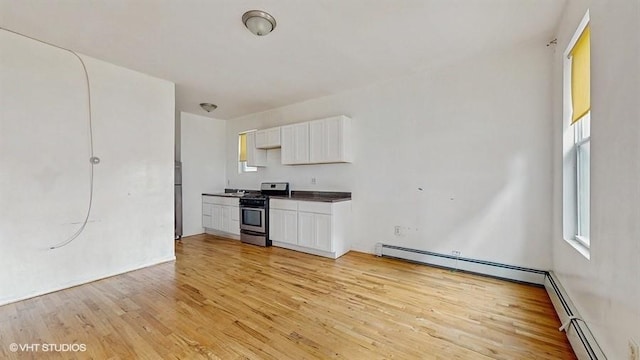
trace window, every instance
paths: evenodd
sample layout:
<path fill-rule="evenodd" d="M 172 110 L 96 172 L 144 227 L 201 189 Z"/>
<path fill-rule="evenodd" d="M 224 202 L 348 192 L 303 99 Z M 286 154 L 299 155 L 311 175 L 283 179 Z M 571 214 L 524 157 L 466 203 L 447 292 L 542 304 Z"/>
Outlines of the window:
<path fill-rule="evenodd" d="M 564 54 L 564 133 L 563 198 L 563 227 L 564 237 L 589 259 L 590 237 L 590 126 L 591 120 L 590 87 L 590 37 L 589 14 L 588 10 Z"/>
<path fill-rule="evenodd" d="M 246 132 L 244 133 L 240 133 L 238 137 L 238 172 L 240 173 L 253 172 L 257 171 L 257 167 L 247 166 L 247 155 L 246 136 Z"/>
<path fill-rule="evenodd" d="M 574 124 L 574 131 L 576 159 L 576 205 L 577 213 L 576 240 L 589 249 L 590 244 L 589 240 L 590 216 L 590 113 L 587 113 L 581 120 Z"/>

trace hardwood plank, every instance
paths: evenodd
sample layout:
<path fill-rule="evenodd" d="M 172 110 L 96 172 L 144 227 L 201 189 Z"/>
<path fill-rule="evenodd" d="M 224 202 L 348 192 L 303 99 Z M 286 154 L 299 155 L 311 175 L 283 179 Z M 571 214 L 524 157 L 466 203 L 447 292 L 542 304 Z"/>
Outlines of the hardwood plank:
<path fill-rule="evenodd" d="M 412 359 L 576 359 L 563 332 L 558 332 L 559 321 L 543 288 L 514 283 L 354 252 L 334 260 L 277 248 L 263 248 L 209 235 L 186 237 L 176 245 L 176 263 L 167 263 L 0 307 L 0 358 L 15 359 L 132 359 L 376 359 L 389 358 Z M 10 352 L 9 343 L 28 344 L 35 343 L 86 344 L 87 352 Z"/>

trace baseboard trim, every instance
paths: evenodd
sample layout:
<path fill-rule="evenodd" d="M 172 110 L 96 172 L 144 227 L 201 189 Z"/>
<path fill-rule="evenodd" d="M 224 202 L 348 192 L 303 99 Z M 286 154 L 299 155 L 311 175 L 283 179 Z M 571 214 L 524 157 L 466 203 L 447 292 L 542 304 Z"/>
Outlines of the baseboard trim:
<path fill-rule="evenodd" d="M 567 324 L 566 334 L 574 352 L 579 360 L 606 360 L 607 358 L 589 329 L 587 324 L 581 319 L 575 306 L 553 272 L 542 270 L 505 264 L 477 259 L 466 258 L 386 244 L 377 243 L 375 252 L 377 256 L 389 257 L 411 262 L 477 274 L 510 281 L 514 281 L 544 287 L 562 324 Z"/>
<path fill-rule="evenodd" d="M 203 233 L 216 236 L 223 237 L 235 240 L 240 240 L 240 235 L 235 234 L 222 231 L 208 228 L 205 228 L 205 232 Z"/>
<path fill-rule="evenodd" d="M 378 244 L 376 248 L 376 255 L 380 256 L 391 257 L 439 267 L 461 271 L 513 281 L 543 286 L 545 281 L 546 271 L 542 270 L 488 261 L 449 255 L 386 244 Z"/>
<path fill-rule="evenodd" d="M 0 306 L 2 306 L 17 302 L 34 298 L 40 296 L 71 288 L 112 277 L 135 271 L 164 263 L 175 261 L 176 259 L 175 255 L 168 257 L 150 261 L 140 265 L 121 271 L 113 273 L 104 274 L 67 283 L 53 288 L 27 295 L 18 297 L 16 298 L 4 299 L 0 302 Z"/>
<path fill-rule="evenodd" d="M 605 360 L 607 358 L 595 339 L 588 326 L 581 317 L 572 301 L 558 279 L 553 272 L 548 272 L 545 282 L 545 288 L 560 320 L 562 324 L 567 324 L 566 333 L 568 339 L 576 355 L 579 360 Z"/>
<path fill-rule="evenodd" d="M 319 256 L 335 259 L 345 254 L 338 254 L 335 252 L 331 252 L 314 249 L 309 248 L 300 246 L 293 244 L 275 241 L 272 240 L 272 246 L 277 247 L 293 250 Z"/>

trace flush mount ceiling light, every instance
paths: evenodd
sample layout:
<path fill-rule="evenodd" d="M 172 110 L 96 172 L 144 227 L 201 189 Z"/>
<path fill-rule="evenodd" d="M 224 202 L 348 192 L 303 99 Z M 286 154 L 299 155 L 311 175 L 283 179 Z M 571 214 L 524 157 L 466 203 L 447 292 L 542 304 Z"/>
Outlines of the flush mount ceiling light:
<path fill-rule="evenodd" d="M 200 107 L 204 110 L 208 112 L 210 112 L 216 109 L 217 107 L 217 105 L 210 103 L 200 103 Z"/>
<path fill-rule="evenodd" d="M 259 36 L 263 36 L 268 34 L 275 29 L 276 25 L 275 19 L 269 14 L 263 11 L 259 10 L 250 10 L 243 14 L 242 20 L 245 26 L 254 34 Z"/>

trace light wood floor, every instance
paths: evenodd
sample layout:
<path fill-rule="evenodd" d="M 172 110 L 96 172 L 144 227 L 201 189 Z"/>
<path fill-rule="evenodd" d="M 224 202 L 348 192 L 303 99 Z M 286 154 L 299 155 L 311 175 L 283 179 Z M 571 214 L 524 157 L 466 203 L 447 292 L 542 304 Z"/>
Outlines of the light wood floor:
<path fill-rule="evenodd" d="M 337 261 L 277 248 L 261 248 L 207 235 L 183 238 L 177 246 L 177 262 L 160 265 L 0 307 L 0 358 L 5 359 L 219 359 L 448 359 L 575 359 L 564 334 L 557 331 L 559 323 L 544 289 L 352 252 Z M 86 344 L 86 352 L 9 352 L 10 343 Z"/>

